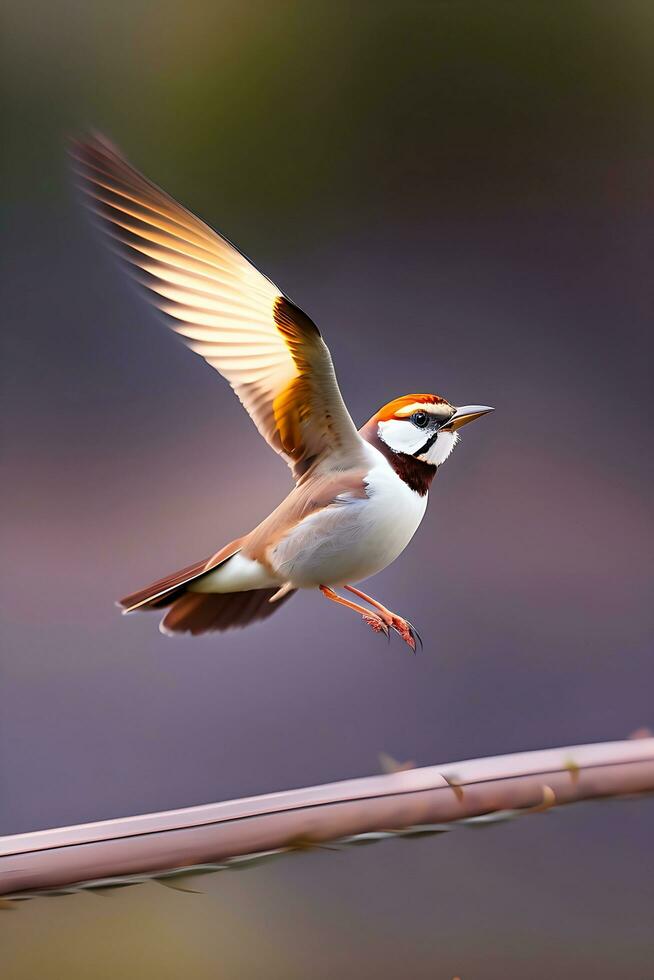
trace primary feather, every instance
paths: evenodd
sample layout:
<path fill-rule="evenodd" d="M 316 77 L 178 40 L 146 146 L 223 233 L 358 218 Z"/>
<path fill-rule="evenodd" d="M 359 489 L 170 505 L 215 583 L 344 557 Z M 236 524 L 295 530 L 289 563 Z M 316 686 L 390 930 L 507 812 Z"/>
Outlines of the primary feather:
<path fill-rule="evenodd" d="M 116 243 L 121 256 L 130 264 L 152 303 L 167 316 L 174 331 L 183 337 L 189 347 L 227 379 L 267 442 L 286 459 L 298 481 L 311 469 L 339 469 L 361 460 L 361 440 L 343 401 L 329 352 L 315 324 L 233 246 L 132 167 L 111 143 L 96 136 L 89 141 L 75 144 L 73 152 L 83 187 L 105 230 Z"/>

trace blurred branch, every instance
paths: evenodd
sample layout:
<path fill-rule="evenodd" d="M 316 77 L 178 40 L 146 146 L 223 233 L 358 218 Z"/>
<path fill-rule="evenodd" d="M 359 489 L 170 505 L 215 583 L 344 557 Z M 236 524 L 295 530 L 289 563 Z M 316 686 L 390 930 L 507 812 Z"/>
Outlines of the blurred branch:
<path fill-rule="evenodd" d="M 528 752 L 418 769 L 401 769 L 386 774 L 238 800 L 17 835 L 0 838 L 0 894 L 24 897 L 45 890 L 50 894 L 85 887 L 113 887 L 153 878 L 178 887 L 181 877 L 245 864 L 294 849 L 312 847 L 331 842 L 340 845 L 363 843 L 392 836 L 437 833 L 459 825 L 479 825 L 527 814 L 542 813 L 560 805 L 597 798 L 626 796 L 654 791 L 654 737 Z"/>

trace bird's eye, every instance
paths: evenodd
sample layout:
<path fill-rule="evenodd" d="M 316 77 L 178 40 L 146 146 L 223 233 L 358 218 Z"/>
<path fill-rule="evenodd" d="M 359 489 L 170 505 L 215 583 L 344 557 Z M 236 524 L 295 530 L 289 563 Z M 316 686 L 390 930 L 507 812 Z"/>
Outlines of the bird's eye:
<path fill-rule="evenodd" d="M 411 422 L 419 428 L 425 428 L 429 421 L 429 415 L 425 412 L 419 411 L 411 414 Z"/>

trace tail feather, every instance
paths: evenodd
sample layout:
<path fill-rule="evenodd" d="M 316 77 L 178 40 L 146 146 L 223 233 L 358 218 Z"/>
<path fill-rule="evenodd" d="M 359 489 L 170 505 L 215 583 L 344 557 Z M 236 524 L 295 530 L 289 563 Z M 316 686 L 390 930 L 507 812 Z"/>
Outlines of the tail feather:
<path fill-rule="evenodd" d="M 194 580 L 205 571 L 208 559 L 206 559 L 188 566 L 149 585 L 121 599 L 118 604 L 122 607 L 124 612 L 131 612 L 140 609 L 152 609 L 163 608 L 170 605 L 176 595 L 181 595 L 185 585 Z"/>
<path fill-rule="evenodd" d="M 185 592 L 185 587 L 236 554 L 242 546 L 243 538 L 239 538 L 231 542 L 209 558 L 192 564 L 153 583 L 119 600 L 118 605 L 122 607 L 124 612 L 129 612 L 141 610 L 165 608 Z"/>
<path fill-rule="evenodd" d="M 239 538 L 227 545 L 209 559 L 197 562 L 157 581 L 145 588 L 126 596 L 119 603 L 124 612 L 152 610 L 169 608 L 159 627 L 164 634 L 187 633 L 194 635 L 243 627 L 269 617 L 296 591 L 291 589 L 273 602 L 269 601 L 278 591 L 277 587 L 227 593 L 202 593 L 189 591 L 190 585 L 238 553 L 242 546 L 244 538 Z"/>
<path fill-rule="evenodd" d="M 292 595 L 295 590 L 290 591 L 273 603 L 269 602 L 278 590 L 271 588 L 231 593 L 194 593 L 188 592 L 176 599 L 162 621 L 160 627 L 161 631 L 167 634 L 180 633 L 188 633 L 198 635 L 210 632 L 221 632 L 231 629 L 244 627 L 254 622 L 268 618 Z"/>

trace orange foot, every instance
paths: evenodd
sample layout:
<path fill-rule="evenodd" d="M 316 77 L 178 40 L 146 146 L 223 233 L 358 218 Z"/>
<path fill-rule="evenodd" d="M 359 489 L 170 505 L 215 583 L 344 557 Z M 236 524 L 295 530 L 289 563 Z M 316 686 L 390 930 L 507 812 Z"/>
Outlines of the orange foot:
<path fill-rule="evenodd" d="M 386 625 L 386 636 L 390 628 L 400 636 L 415 654 L 418 642 L 422 648 L 422 640 L 418 632 L 409 621 L 394 613 L 386 607 L 354 586 L 344 585 L 345 589 L 369 603 L 377 611 L 372 615 L 380 620 Z M 363 612 L 363 607 L 356 605 L 358 612 Z M 345 600 L 340 600 L 351 606 L 355 605 Z M 364 617 L 369 623 L 369 617 Z"/>
<path fill-rule="evenodd" d="M 411 649 L 415 654 L 416 650 L 416 643 L 419 642 L 422 647 L 422 642 L 419 635 L 410 622 L 395 614 L 393 614 L 389 625 Z"/>
<path fill-rule="evenodd" d="M 389 625 L 381 617 L 374 613 L 362 615 L 363 621 L 376 633 L 382 633 L 387 637 L 389 637 Z"/>

